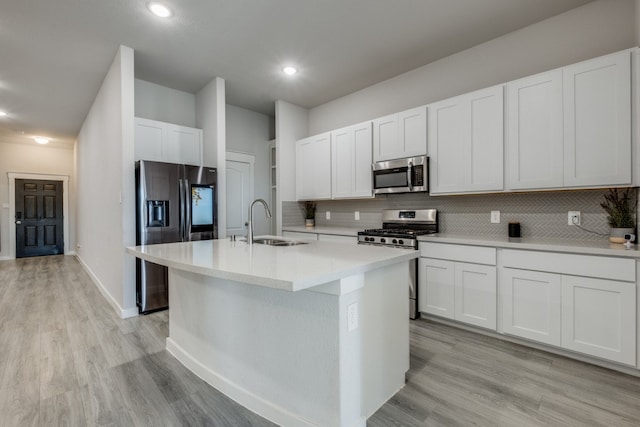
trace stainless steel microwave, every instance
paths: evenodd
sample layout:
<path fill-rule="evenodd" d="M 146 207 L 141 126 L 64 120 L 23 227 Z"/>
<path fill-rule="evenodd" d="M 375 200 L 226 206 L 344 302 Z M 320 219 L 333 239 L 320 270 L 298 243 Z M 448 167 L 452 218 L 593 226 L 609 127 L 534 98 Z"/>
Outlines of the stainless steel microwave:
<path fill-rule="evenodd" d="M 428 185 L 428 156 L 419 156 L 372 163 L 373 190 L 374 194 L 395 193 L 420 192 L 427 192 L 429 188 Z"/>

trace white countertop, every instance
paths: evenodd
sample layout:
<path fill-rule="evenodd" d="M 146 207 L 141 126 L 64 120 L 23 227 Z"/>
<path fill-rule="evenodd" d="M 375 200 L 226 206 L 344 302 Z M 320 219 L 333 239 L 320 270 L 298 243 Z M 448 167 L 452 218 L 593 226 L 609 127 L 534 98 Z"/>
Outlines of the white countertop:
<path fill-rule="evenodd" d="M 350 236 L 357 237 L 357 233 L 364 228 L 337 227 L 339 226 L 317 226 L 310 228 L 305 227 L 303 224 L 299 226 L 283 226 L 282 229 L 284 231 L 301 232 L 321 234 L 339 235 L 346 236 Z"/>
<path fill-rule="evenodd" d="M 249 245 L 243 241 L 232 242 L 228 239 L 148 245 L 127 248 L 127 252 L 137 257 L 162 265 L 199 274 L 261 286 L 291 291 L 299 291 L 357 274 L 400 262 L 411 260 L 419 256 L 419 251 L 364 245 L 354 246 L 331 242 L 315 241 L 302 245 L 278 247 L 259 244 Z"/>
<path fill-rule="evenodd" d="M 474 236 L 447 234 L 433 234 L 435 235 L 420 236 L 418 240 L 422 242 L 429 242 L 459 244 L 481 246 L 488 246 L 500 248 L 545 251 L 595 255 L 613 256 L 635 258 L 640 258 L 640 251 L 637 245 L 632 245 L 630 249 L 621 244 L 614 244 L 609 242 L 606 237 L 601 240 L 592 240 L 588 241 L 525 237 L 523 238 L 512 238 L 496 236 Z"/>

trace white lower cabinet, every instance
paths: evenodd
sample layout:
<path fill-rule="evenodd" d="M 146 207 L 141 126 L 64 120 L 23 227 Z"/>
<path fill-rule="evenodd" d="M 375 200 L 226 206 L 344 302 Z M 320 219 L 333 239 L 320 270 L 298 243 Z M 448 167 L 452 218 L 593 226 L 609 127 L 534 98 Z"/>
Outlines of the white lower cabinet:
<path fill-rule="evenodd" d="M 562 347 L 601 358 L 631 365 L 636 365 L 636 283 L 570 276 L 562 276 Z"/>
<path fill-rule="evenodd" d="M 496 267 L 493 266 L 426 258 L 419 258 L 419 287 L 418 292 L 419 310 L 425 313 L 432 314 L 489 329 L 496 330 Z"/>
<path fill-rule="evenodd" d="M 298 239 L 305 240 L 316 240 L 343 243 L 357 245 L 358 241 L 356 236 L 343 235 L 329 234 L 325 234 L 314 232 L 303 232 L 287 231 L 283 231 L 282 236 L 288 238 Z"/>
<path fill-rule="evenodd" d="M 432 314 L 451 319 L 454 319 L 454 305 L 455 301 L 454 292 L 454 283 L 455 279 L 454 262 L 427 258 L 420 258 L 418 278 L 419 282 L 418 297 L 419 311 L 425 313 Z"/>
<path fill-rule="evenodd" d="M 491 266 L 455 262 L 455 319 L 473 325 L 489 329 L 496 330 L 496 266 Z"/>
<path fill-rule="evenodd" d="M 353 236 L 340 235 L 328 234 L 318 234 L 318 240 L 322 241 L 326 241 L 342 243 L 357 245 L 358 243 L 357 237 Z"/>
<path fill-rule="evenodd" d="M 283 231 L 282 236 L 288 238 L 306 240 L 318 240 L 318 234 L 312 232 L 306 233 L 308 232 L 299 232 L 287 231 Z"/>
<path fill-rule="evenodd" d="M 501 278 L 502 314 L 502 324 L 504 333 L 556 346 L 561 346 L 561 276 L 557 274 L 507 268 L 503 268 Z"/>
<path fill-rule="evenodd" d="M 569 350 L 620 363 L 636 366 L 636 283 L 635 260 L 627 258 L 513 250 L 502 250 L 503 267 L 501 274 L 502 328 L 504 333 L 563 348 Z M 579 273 L 591 277 L 578 276 Z"/>

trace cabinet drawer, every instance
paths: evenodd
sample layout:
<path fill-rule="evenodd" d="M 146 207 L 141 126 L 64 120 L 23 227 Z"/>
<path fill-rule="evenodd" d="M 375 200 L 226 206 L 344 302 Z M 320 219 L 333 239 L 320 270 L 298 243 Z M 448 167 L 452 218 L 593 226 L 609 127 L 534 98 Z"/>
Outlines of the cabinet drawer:
<path fill-rule="evenodd" d="M 298 239 L 305 240 L 318 240 L 318 234 L 309 232 L 310 233 L 304 232 L 283 231 L 282 236 L 288 238 Z"/>
<path fill-rule="evenodd" d="M 518 250 L 503 250 L 503 267 L 542 271 L 571 275 L 591 277 L 625 281 L 635 282 L 635 260 L 629 259 L 595 256 Z"/>
<path fill-rule="evenodd" d="M 419 246 L 422 257 L 441 259 L 479 264 L 496 265 L 496 249 L 487 247 L 461 245 L 438 243 L 420 242 Z"/>

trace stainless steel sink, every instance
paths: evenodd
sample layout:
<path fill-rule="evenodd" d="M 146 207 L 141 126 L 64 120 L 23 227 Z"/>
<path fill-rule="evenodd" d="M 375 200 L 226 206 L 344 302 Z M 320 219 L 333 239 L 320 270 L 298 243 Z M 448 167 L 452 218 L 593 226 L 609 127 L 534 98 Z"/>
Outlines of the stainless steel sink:
<path fill-rule="evenodd" d="M 292 246 L 306 244 L 309 242 L 290 240 L 285 239 L 269 238 L 255 238 L 252 242 L 259 244 L 264 244 L 274 246 Z"/>

